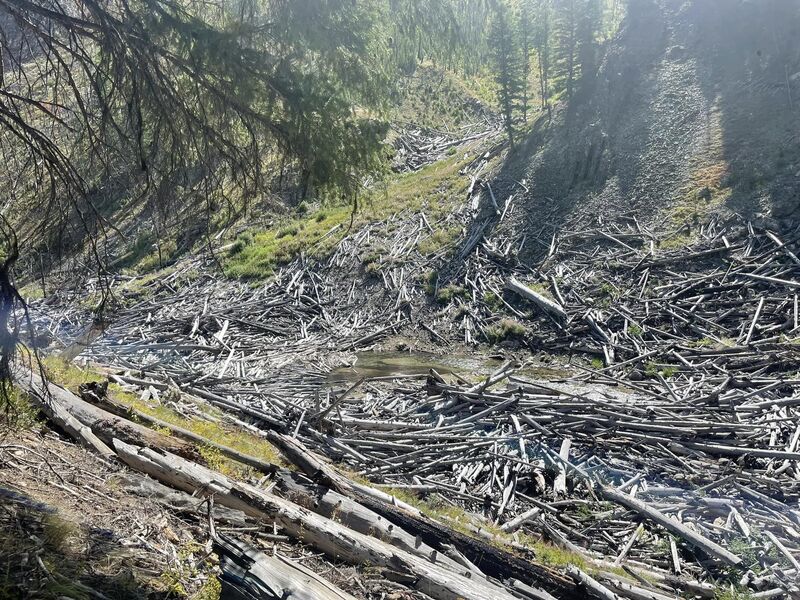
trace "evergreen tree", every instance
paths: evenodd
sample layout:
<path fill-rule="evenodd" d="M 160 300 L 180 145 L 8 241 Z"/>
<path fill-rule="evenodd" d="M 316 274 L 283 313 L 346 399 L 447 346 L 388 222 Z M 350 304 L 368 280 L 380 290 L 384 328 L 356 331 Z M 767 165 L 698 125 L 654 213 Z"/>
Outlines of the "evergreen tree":
<path fill-rule="evenodd" d="M 527 118 L 529 99 L 529 83 L 531 68 L 531 60 L 532 48 L 534 44 L 534 11 L 533 0 L 521 0 L 519 7 L 519 29 L 522 69 L 522 84 L 523 82 L 521 104 L 523 121 L 527 122 Z"/>
<path fill-rule="evenodd" d="M 536 17 L 534 35 L 534 44 L 536 49 L 539 77 L 541 107 L 549 110 L 551 61 L 551 52 L 552 40 L 551 38 L 552 0 L 538 0 L 536 7 Z"/>
<path fill-rule="evenodd" d="M 498 86 L 498 98 L 503 118 L 504 125 L 512 150 L 515 144 L 513 123 L 515 111 L 519 103 L 523 87 L 523 69 L 519 41 L 519 32 L 512 12 L 508 4 L 499 1 L 495 3 L 489 37 L 489 41 L 493 62 L 493 69 L 495 80 Z"/>
<path fill-rule="evenodd" d="M 575 82 L 577 77 L 578 21 L 579 0 L 555 0 L 554 5 L 554 60 L 555 74 L 558 80 L 559 88 L 565 91 L 567 100 L 572 98 Z"/>

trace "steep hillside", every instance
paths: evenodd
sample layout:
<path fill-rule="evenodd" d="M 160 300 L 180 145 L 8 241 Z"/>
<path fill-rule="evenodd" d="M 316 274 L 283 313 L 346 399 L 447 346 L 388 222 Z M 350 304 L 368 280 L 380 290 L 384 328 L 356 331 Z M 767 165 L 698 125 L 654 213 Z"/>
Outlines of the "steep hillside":
<path fill-rule="evenodd" d="M 794 229 L 800 203 L 797 194 L 800 169 L 800 61 L 798 4 L 790 2 L 643 0 L 632 5 L 622 31 L 610 45 L 596 78 L 584 82 L 574 101 L 556 113 L 552 123 L 543 124 L 517 156 L 510 159 L 503 176 L 529 182 L 520 227 L 537 232 L 543 226 L 555 230 L 578 216 L 583 224 L 633 214 L 645 225 L 665 229 L 698 224 L 717 211 L 728 221 L 735 214 L 746 220 L 773 217 L 783 229 Z M 528 243 L 522 250 L 526 259 L 534 259 L 543 248 Z"/>

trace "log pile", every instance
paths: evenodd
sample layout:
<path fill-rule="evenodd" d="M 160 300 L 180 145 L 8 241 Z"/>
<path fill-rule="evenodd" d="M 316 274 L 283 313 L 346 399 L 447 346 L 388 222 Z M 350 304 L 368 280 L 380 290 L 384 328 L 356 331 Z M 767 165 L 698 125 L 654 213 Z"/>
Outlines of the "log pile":
<path fill-rule="evenodd" d="M 528 549 L 541 538 L 580 557 L 598 571 L 570 570 L 570 577 L 594 593 L 656 598 L 680 593 L 710 597 L 712 581 L 732 577 L 767 598 L 793 594 L 800 543 L 800 467 L 798 304 L 800 267 L 795 240 L 755 226 L 729 227 L 714 218 L 698 228 L 657 235 L 633 218 L 512 236 L 502 227 L 465 227 L 462 248 L 445 248 L 440 255 L 422 256 L 417 246 L 439 229 L 468 221 L 470 208 L 432 226 L 423 213 L 408 213 L 345 235 L 331 256 L 318 263 L 300 257 L 259 288 L 214 280 L 210 275 L 180 279 L 193 268 L 190 264 L 163 280 L 150 298 L 126 310 L 83 356 L 113 369 L 112 379 L 154 399 L 178 395 L 184 408 L 201 399 L 227 411 L 242 425 L 287 434 L 315 452 L 346 464 L 390 494 L 415 493 L 442 509 L 480 514 L 483 520 L 457 523 L 480 538 Z M 328 370 L 393 333 L 423 330 L 433 344 L 499 342 L 496 327 L 510 318 L 525 330 L 502 344 L 595 359 L 571 361 L 578 376 L 543 379 L 513 359 L 478 380 L 432 372 L 425 378 L 366 379 L 340 390 L 325 383 Z M 342 274 L 363 271 L 363 257 L 379 230 L 384 243 L 379 269 L 363 284 L 342 285 Z M 420 279 L 448 253 L 459 259 L 441 271 L 433 294 L 452 286 L 442 306 L 433 307 Z M 512 216 L 517 205 L 486 187 L 497 224 Z M 638 591 L 610 571 L 616 566 L 645 574 Z M 520 266 L 519 253 L 540 255 L 535 268 Z"/>
<path fill-rule="evenodd" d="M 395 126 L 395 133 L 393 143 L 395 154 L 392 167 L 397 172 L 415 171 L 444 158 L 457 149 L 464 153 L 459 147 L 470 142 L 498 136 L 501 131 L 501 126 L 498 120 L 487 116 L 484 120 L 463 126 L 456 132 L 448 132 L 433 130 L 411 125 L 405 126 Z"/>

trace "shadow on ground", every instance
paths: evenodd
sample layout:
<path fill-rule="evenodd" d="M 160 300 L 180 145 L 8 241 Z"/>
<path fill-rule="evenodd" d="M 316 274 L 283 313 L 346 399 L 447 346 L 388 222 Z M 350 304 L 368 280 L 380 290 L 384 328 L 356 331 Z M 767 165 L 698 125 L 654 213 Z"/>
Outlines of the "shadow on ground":
<path fill-rule="evenodd" d="M 800 4 L 778 0 L 759 2 L 720 0 L 640 0 L 631 6 L 618 35 L 608 43 L 597 74 L 582 81 L 572 101 L 555 111 L 551 119 L 543 115 L 528 137 L 506 161 L 492 185 L 500 203 L 513 192 L 517 209 L 514 236 L 525 240 L 518 255 L 524 263 L 535 264 L 546 255 L 554 232 L 590 228 L 609 222 L 637 222 L 658 231 L 677 231 L 701 223 L 716 213 L 725 221 L 751 221 L 787 234 L 796 228 L 800 199 Z M 480 227 L 490 232 L 497 220 L 488 195 L 483 193 L 481 206 L 466 240 Z M 456 270 L 463 261 L 463 248 L 450 267 Z"/>
<path fill-rule="evenodd" d="M 99 597 L 97 593 L 120 600 L 164 600 L 175 597 L 168 589 L 157 590 L 141 582 L 134 576 L 136 559 L 134 550 L 124 548 L 109 529 L 83 527 L 61 517 L 55 509 L 39 502 L 16 490 L 0 487 L 0 600 L 17 600 L 32 598 L 47 600 L 65 598 L 80 600 Z"/>

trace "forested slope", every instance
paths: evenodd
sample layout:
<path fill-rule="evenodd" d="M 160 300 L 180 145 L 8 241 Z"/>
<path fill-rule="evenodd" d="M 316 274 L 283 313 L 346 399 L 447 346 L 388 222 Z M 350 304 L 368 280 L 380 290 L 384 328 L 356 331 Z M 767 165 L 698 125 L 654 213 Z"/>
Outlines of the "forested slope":
<path fill-rule="evenodd" d="M 800 50 L 798 46 L 798 6 L 790 2 L 653 2 L 646 0 L 631 4 L 622 32 L 609 45 L 596 76 L 583 82 L 572 103 L 561 106 L 552 123 L 541 124 L 518 155 L 509 157 L 504 175 L 528 181 L 529 191 L 524 194 L 527 219 L 520 227 L 557 229 L 576 215 L 586 215 L 585 223 L 632 214 L 650 226 L 676 228 L 687 223 L 694 227 L 717 211 L 727 219 L 777 220 L 776 226 L 791 231 L 796 226 L 800 140 L 797 99 L 800 92 Z M 527 246 L 527 255 L 534 258 L 542 247 Z"/>

